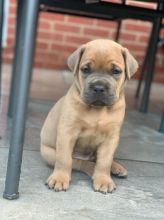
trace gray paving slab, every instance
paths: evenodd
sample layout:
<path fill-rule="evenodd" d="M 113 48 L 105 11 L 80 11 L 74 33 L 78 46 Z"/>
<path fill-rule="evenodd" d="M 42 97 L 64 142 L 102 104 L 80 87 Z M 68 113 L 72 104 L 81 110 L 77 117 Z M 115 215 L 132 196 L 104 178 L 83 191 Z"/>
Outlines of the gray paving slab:
<path fill-rule="evenodd" d="M 73 172 L 71 185 L 69 190 L 66 192 L 62 192 L 58 193 L 47 189 L 44 183 L 48 175 L 51 173 L 52 169 L 46 166 L 42 161 L 38 152 L 34 151 L 26 151 L 25 149 L 24 153 L 21 177 L 20 186 L 20 199 L 16 201 L 8 201 L 0 198 L 0 219 L 45 219 L 49 220 L 54 219 L 78 219 L 86 220 L 89 219 L 102 219 L 100 220 L 112 219 L 164 219 L 164 193 L 163 189 L 164 183 L 164 164 L 150 163 L 120 160 L 120 162 L 125 165 L 129 172 L 129 176 L 127 180 L 114 178 L 117 185 L 117 189 L 113 194 L 105 195 L 93 191 L 91 179 L 83 173 Z M 2 194 L 3 190 L 7 156 L 7 148 L 1 148 L 0 151 L 1 158 L 0 171 L 1 175 L 0 180 L 0 193 Z"/>

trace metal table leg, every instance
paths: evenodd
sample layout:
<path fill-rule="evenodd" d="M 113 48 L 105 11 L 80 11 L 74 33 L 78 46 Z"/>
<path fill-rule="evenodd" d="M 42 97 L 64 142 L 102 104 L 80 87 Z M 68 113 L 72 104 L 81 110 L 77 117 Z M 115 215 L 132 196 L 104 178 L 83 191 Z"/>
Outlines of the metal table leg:
<path fill-rule="evenodd" d="M 17 51 L 20 51 L 21 44 L 19 44 L 21 36 L 21 34 L 18 34 L 22 32 L 24 27 L 21 26 L 21 23 L 23 14 L 23 10 L 21 10 L 23 5 L 22 6 L 23 1 L 19 0 L 18 1 L 17 13 L 16 24 L 16 30 L 15 43 L 14 54 L 15 54 L 13 62 L 12 75 L 10 87 L 9 103 L 8 108 L 8 115 L 11 119 L 13 117 L 14 111 L 14 106 L 16 102 L 17 97 L 16 96 L 16 91 L 18 87 L 19 76 L 18 74 L 20 67 L 19 62 L 20 64 L 20 60 L 21 54 Z"/>
<path fill-rule="evenodd" d="M 3 16 L 4 4 L 4 0 L 0 0 L 0 99 L 1 97 L 1 80 L 2 66 L 2 41 L 3 27 Z"/>
<path fill-rule="evenodd" d="M 151 48 L 148 55 L 149 65 L 147 65 L 147 72 L 145 82 L 145 87 L 144 89 L 142 98 L 140 108 L 140 112 L 146 113 L 148 109 L 148 105 L 150 92 L 152 80 L 153 80 L 153 76 L 155 60 L 156 52 L 157 48 L 157 44 L 160 30 L 161 22 L 161 18 L 156 18 L 153 23 L 153 27 L 152 31 L 153 33 L 152 37 L 151 42 L 153 42 L 151 46 Z"/>
<path fill-rule="evenodd" d="M 15 69 L 17 69 L 18 79 L 19 80 L 17 84 L 19 85 L 17 89 L 16 96 L 17 98 L 14 111 L 12 127 L 9 154 L 7 172 L 5 185 L 5 189 L 3 197 L 7 199 L 15 199 L 19 197 L 19 193 L 18 191 L 20 175 L 22 158 L 23 147 L 25 126 L 26 112 L 28 98 L 29 84 L 31 75 L 33 55 L 34 49 L 34 45 L 36 33 L 37 20 L 39 5 L 39 0 L 22 0 L 22 5 L 21 9 L 22 17 L 20 30 L 18 32 L 19 38 L 17 55 L 19 58 L 19 64 L 20 66 L 18 70 L 15 66 Z M 14 65 L 18 65 L 17 61 Z"/>

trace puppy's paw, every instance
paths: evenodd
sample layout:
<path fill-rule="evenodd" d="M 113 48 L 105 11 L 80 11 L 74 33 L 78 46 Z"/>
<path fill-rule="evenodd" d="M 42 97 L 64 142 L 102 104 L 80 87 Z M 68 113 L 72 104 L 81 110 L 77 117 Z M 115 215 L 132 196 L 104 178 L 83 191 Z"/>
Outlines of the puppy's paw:
<path fill-rule="evenodd" d="M 112 193 L 116 188 L 116 186 L 114 182 L 110 176 L 106 175 L 99 175 L 95 177 L 94 178 L 93 183 L 93 187 L 95 191 L 98 191 L 105 194 L 108 193 Z"/>
<path fill-rule="evenodd" d="M 54 189 L 57 192 L 62 191 L 66 191 L 69 187 L 69 185 L 70 179 L 68 174 L 62 171 L 54 171 L 49 177 L 46 182 L 46 186 L 47 184 L 50 189 Z"/>
<path fill-rule="evenodd" d="M 114 161 L 112 163 L 111 169 L 111 173 L 116 176 L 122 178 L 127 178 L 128 174 L 127 170 L 120 164 L 118 162 Z"/>

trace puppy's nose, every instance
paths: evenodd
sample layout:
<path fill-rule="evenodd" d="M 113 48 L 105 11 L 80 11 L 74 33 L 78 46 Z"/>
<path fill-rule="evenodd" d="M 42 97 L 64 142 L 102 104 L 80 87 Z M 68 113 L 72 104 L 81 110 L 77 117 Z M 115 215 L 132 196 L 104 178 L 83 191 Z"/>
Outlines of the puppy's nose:
<path fill-rule="evenodd" d="M 100 93 L 98 94 L 102 93 L 101 94 L 105 92 L 105 86 L 104 85 L 96 84 L 95 85 L 94 84 L 92 88 L 95 93 Z"/>

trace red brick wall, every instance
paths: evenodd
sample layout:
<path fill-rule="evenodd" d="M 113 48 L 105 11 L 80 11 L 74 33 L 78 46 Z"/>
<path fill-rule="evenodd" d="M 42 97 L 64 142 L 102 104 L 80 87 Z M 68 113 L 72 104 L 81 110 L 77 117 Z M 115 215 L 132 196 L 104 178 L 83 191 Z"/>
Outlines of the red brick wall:
<path fill-rule="evenodd" d="M 39 24 L 37 36 L 36 50 L 34 62 L 35 67 L 49 68 L 58 69 L 67 69 L 66 62 L 68 55 L 72 52 L 81 44 L 93 39 L 100 38 L 107 38 L 114 39 L 116 28 L 117 27 L 116 22 L 99 20 L 95 19 L 86 18 L 82 18 L 74 16 L 63 15 L 59 14 L 40 13 L 39 20 Z M 127 20 L 123 22 L 122 28 L 121 30 L 120 43 L 129 49 L 139 62 L 141 67 L 145 54 L 151 28 L 150 22 L 145 22 L 133 20 Z M 10 6 L 8 24 L 8 33 L 7 46 L 4 50 L 3 58 L 5 63 L 11 63 L 13 58 L 14 37 L 15 29 L 15 15 L 16 7 L 15 0 L 10 0 Z M 158 48 L 158 52 L 156 58 L 155 76 L 155 80 L 159 82 L 164 82 L 164 50 Z M 160 34 L 164 37 L 164 31 Z M 148 7 L 153 7 L 149 3 Z"/>

